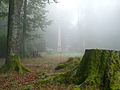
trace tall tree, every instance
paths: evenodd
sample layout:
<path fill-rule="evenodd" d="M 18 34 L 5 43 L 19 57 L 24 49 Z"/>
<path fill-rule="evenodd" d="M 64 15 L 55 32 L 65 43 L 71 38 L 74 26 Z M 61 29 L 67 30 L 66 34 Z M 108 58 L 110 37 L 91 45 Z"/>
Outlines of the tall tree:
<path fill-rule="evenodd" d="M 26 33 L 26 13 L 27 9 L 26 11 L 27 7 L 26 9 L 27 5 L 27 0 L 24 0 L 24 6 L 23 11 L 24 9 L 23 22 L 23 27 L 22 40 L 22 56 L 26 55 L 25 54 L 25 41 L 26 37 L 25 39 Z"/>
<path fill-rule="evenodd" d="M 7 55 L 5 64 L 0 68 L 0 73 L 12 72 L 17 71 L 20 73 L 23 73 L 24 69 L 26 71 L 31 71 L 31 70 L 27 68 L 22 65 L 19 57 L 19 38 L 20 34 L 19 36 L 20 32 L 20 19 L 21 9 L 23 2 L 23 0 L 9 0 L 9 8 L 8 21 L 8 25 L 7 40 Z"/>
<path fill-rule="evenodd" d="M 41 31 L 44 31 L 45 27 L 47 27 L 51 22 L 51 21 L 47 19 L 46 15 L 47 11 L 45 8 L 46 8 L 46 2 L 42 0 L 28 0 L 30 1 L 24 0 L 23 11 L 23 31 L 21 37 L 22 35 L 22 41 L 21 46 L 22 44 L 22 49 L 21 53 L 23 57 L 24 56 L 29 53 L 27 52 L 29 51 L 27 47 L 28 47 L 27 45 L 29 42 L 33 42 L 36 38 L 41 38 Z M 31 50 L 33 48 L 30 44 L 28 45 L 31 46 Z"/>
<path fill-rule="evenodd" d="M 4 65 L 0 70 L 1 73 L 6 72 L 11 72 L 18 71 L 19 73 L 23 73 L 23 70 L 31 71 L 29 69 L 25 67 L 21 64 L 18 51 L 19 45 L 19 40 L 20 24 L 20 15 L 21 9 L 23 2 L 23 0 L 9 0 L 9 8 L 8 23 L 8 27 L 7 42 L 7 54 L 6 61 Z"/>
<path fill-rule="evenodd" d="M 8 12 L 8 0 L 2 0 L 0 3 L 0 59 L 1 57 L 4 58 L 6 57 L 6 51 L 7 43 L 6 45 L 7 39 L 7 24 L 8 18 L 7 20 Z"/>

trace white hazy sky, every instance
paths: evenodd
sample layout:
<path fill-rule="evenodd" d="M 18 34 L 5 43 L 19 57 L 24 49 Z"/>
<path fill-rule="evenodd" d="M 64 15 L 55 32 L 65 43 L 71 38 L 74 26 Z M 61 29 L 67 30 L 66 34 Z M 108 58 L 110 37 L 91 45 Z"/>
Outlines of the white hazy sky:
<path fill-rule="evenodd" d="M 78 18 L 80 23 L 83 19 L 84 21 L 84 14 L 86 11 L 85 12 L 86 7 L 88 10 L 89 6 L 90 5 L 91 5 L 90 7 L 92 6 L 91 10 L 92 9 L 93 9 L 95 13 L 96 12 L 97 14 L 98 10 L 103 10 L 99 8 L 104 8 L 109 10 L 116 7 L 116 9 L 119 2 L 120 4 L 120 0 L 57 0 L 58 2 L 59 3 L 55 3 L 48 5 L 48 7 L 50 14 L 54 16 L 55 14 L 56 16 L 57 17 L 62 19 L 64 19 L 60 17 L 63 15 L 67 15 L 69 18 L 70 15 L 70 19 L 67 21 L 71 22 L 71 23 L 74 27 L 78 22 Z M 89 10 L 90 12 L 90 9 Z M 68 15 L 69 13 L 69 16 Z"/>
<path fill-rule="evenodd" d="M 120 43 L 115 39 L 119 39 L 120 37 L 119 32 L 120 34 L 120 0 L 59 0 L 58 3 L 53 3 L 49 5 L 48 4 L 49 14 L 49 19 L 53 19 L 53 23 L 50 27 L 51 30 L 56 30 L 57 32 L 57 28 L 60 24 L 61 25 L 62 31 L 67 33 L 65 36 L 67 37 L 67 35 L 72 36 L 67 38 L 75 38 L 75 36 L 78 39 L 72 39 L 71 41 L 76 41 L 77 43 L 79 38 L 79 43 L 81 39 L 82 40 L 85 40 L 87 43 L 89 48 L 91 47 L 95 47 L 95 48 L 99 47 L 104 48 L 119 48 Z M 79 20 L 79 24 L 78 22 Z"/>

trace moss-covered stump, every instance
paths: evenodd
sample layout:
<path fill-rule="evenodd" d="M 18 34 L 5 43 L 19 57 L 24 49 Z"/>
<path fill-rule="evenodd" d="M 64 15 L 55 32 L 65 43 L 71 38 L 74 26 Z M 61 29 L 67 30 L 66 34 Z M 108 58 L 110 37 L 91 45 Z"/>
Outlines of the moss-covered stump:
<path fill-rule="evenodd" d="M 20 74 L 24 72 L 25 71 L 27 71 L 31 72 L 31 70 L 21 64 L 21 62 L 19 56 L 15 55 L 13 56 L 11 56 L 9 60 L 8 59 L 2 68 L 0 68 L 0 73 L 7 73 L 16 71 L 20 73 Z"/>
<path fill-rule="evenodd" d="M 102 50 L 92 49 L 90 50 L 86 50 L 82 60 L 79 66 L 78 67 L 76 74 L 77 75 L 73 76 L 77 78 L 74 80 L 75 85 L 76 84 L 81 84 L 75 89 L 85 90 L 85 89 L 89 90 L 93 89 L 92 90 L 98 89 L 103 90 L 116 90 L 120 89 L 120 53 L 119 51 L 109 50 Z"/>
<path fill-rule="evenodd" d="M 60 84 L 73 84 L 77 85 L 77 87 L 73 89 L 78 90 L 119 90 L 120 88 L 120 53 L 119 51 L 109 50 L 104 50 L 92 49 L 90 50 L 86 50 L 82 60 L 78 66 L 71 70 L 67 72 L 60 74 L 56 74 L 48 76 L 46 79 L 42 80 L 35 84 L 39 85 L 48 83 L 52 84 L 56 83 L 55 84 L 59 83 Z"/>

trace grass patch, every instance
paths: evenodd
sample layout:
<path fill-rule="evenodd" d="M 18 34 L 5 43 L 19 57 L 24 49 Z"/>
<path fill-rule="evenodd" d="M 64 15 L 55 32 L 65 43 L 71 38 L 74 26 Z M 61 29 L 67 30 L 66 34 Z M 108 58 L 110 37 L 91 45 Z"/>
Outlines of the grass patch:
<path fill-rule="evenodd" d="M 72 52 L 70 53 L 58 53 L 52 54 L 50 55 L 57 56 L 62 56 L 71 57 L 75 57 L 79 56 L 77 57 L 83 56 L 83 53 L 80 53 Z"/>

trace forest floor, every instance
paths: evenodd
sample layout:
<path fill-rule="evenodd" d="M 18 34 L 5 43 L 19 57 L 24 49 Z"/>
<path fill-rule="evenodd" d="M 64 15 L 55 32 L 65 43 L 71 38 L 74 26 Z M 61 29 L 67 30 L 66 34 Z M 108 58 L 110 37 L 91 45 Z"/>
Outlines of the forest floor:
<path fill-rule="evenodd" d="M 17 90 L 15 89 L 19 90 L 26 85 L 30 85 L 35 83 L 39 81 L 40 80 L 39 75 L 40 72 L 43 71 L 41 72 L 53 73 L 57 73 L 59 72 L 55 71 L 55 67 L 60 63 L 67 61 L 69 57 L 65 56 L 48 55 L 46 56 L 42 56 L 38 58 L 25 58 L 21 60 L 24 65 L 32 70 L 34 72 L 26 72 L 22 74 L 19 74 L 16 72 L 5 74 L 0 74 L 0 90 L 4 90 L 5 89 L 9 90 L 13 89 L 11 90 Z M 29 90 L 72 90 L 73 86 L 74 85 L 67 85 L 61 84 L 63 85 L 43 85 L 39 87 L 34 87 L 34 89 L 29 88 L 31 89 Z M 3 65 L 4 61 L 5 61 L 4 59 L 0 59 L 0 66 Z"/>

